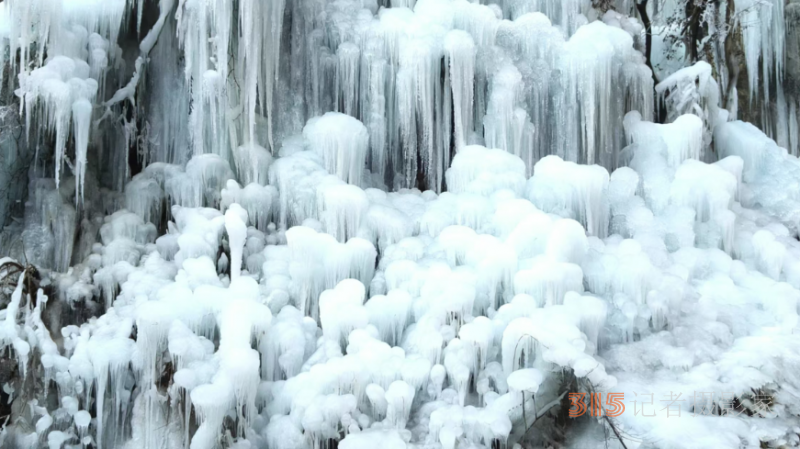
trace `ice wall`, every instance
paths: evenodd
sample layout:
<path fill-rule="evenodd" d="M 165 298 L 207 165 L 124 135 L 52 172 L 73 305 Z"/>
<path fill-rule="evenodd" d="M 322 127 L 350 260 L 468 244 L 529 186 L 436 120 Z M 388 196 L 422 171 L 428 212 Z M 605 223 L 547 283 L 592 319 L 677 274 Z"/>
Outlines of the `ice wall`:
<path fill-rule="evenodd" d="M 708 399 L 709 417 L 691 418 L 699 405 L 687 401 L 643 418 L 631 408 L 608 423 L 657 447 L 681 447 L 687 440 L 718 449 L 793 444 L 798 424 L 796 362 L 800 270 L 798 160 L 751 124 L 728 121 L 710 65 L 700 63 L 677 72 L 656 86 L 639 50 L 642 27 L 618 12 L 599 16 L 588 1 L 509 0 L 494 5 L 455 0 L 382 1 L 172 0 L 103 3 L 89 0 L 7 0 L 0 4 L 0 42 L 21 59 L 8 60 L 16 99 L 34 157 L 24 218 L 9 251 L 41 269 L 36 284 L 4 257 L 0 269 L 9 279 L 0 318 L 0 350 L 9 355 L 2 393 L 14 403 L 15 421 L 0 430 L 0 444 L 14 447 L 363 448 L 498 448 L 580 444 L 612 429 L 588 420 L 554 433 L 570 392 L 680 394 L 709 390 L 732 395 Z M 775 29 L 746 37 L 746 53 L 775 77 L 782 57 Z M 667 124 L 653 124 L 656 97 L 668 110 Z M 742 423 L 720 413 L 728 406 L 749 415 Z M 768 409 L 758 409 L 757 395 L 772 398 Z M 119 36 L 137 36 L 135 49 Z"/>

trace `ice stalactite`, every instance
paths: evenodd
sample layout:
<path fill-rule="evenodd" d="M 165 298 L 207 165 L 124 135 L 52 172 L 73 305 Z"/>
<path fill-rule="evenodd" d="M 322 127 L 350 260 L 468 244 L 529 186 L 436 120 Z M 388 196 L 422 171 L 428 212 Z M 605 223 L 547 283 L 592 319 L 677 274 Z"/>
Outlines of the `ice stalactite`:
<path fill-rule="evenodd" d="M 447 53 L 450 81 L 453 93 L 454 127 L 455 144 L 457 150 L 463 148 L 469 140 L 473 127 L 472 121 L 475 63 L 475 47 L 471 37 L 461 30 L 453 30 L 445 38 L 445 49 Z"/>
<path fill-rule="evenodd" d="M 665 124 L 658 124 L 643 120 L 637 110 L 633 111 L 625 116 L 625 130 L 630 143 L 646 145 L 656 145 L 661 142 L 666 143 L 666 160 L 671 166 L 676 167 L 686 160 L 691 159 L 701 160 L 707 155 L 704 148 L 704 122 L 701 117 L 695 114 L 685 114 L 674 119 L 673 123 Z"/>
<path fill-rule="evenodd" d="M 94 2 L 35 1 L 31 2 L 9 2 L 5 7 L 11 16 L 9 33 L 10 51 L 13 56 L 20 49 L 19 87 L 16 91 L 26 116 L 26 125 L 29 137 L 32 124 L 39 124 L 55 134 L 55 184 L 60 184 L 71 122 L 75 141 L 75 162 L 68 162 L 77 179 L 76 203 L 84 200 L 83 189 L 93 104 L 100 88 L 104 86 L 105 70 L 115 58 L 109 43 L 116 43 L 126 5 L 124 1 Z M 29 72 L 30 52 L 33 47 L 38 60 L 36 68 Z M 12 70 L 15 66 L 16 57 L 12 57 Z"/>
<path fill-rule="evenodd" d="M 21 303 L 23 299 L 24 273 L 19 276 L 17 285 L 12 294 L 11 299 L 5 311 L 5 318 L 2 324 L 2 334 L 0 340 L 4 347 L 11 346 L 14 350 L 20 372 L 24 375 L 27 365 L 27 361 L 30 351 L 30 344 L 19 337 L 19 326 L 17 323 L 18 315 L 21 309 Z"/>
<path fill-rule="evenodd" d="M 72 105 L 73 134 L 75 139 L 75 153 L 74 169 L 76 180 L 76 201 L 83 201 L 84 197 L 84 178 L 86 170 L 87 158 L 87 149 L 89 142 L 89 132 L 91 124 L 92 106 L 90 102 L 86 99 L 80 99 Z"/>
<path fill-rule="evenodd" d="M 548 156 L 539 161 L 534 168 L 534 175 L 528 182 L 527 191 L 528 199 L 544 211 L 567 210 L 578 221 L 585 226 L 587 233 L 602 238 L 606 236 L 608 232 L 609 206 L 607 196 L 609 181 L 609 174 L 604 168 L 597 166 L 585 166 L 562 160 L 556 156 Z M 541 172 L 541 176 L 537 177 L 537 172 Z"/>
<path fill-rule="evenodd" d="M 368 55 L 365 59 L 369 65 L 365 76 L 368 87 L 367 94 L 368 98 L 366 111 L 363 111 L 370 137 L 369 144 L 370 151 L 369 156 L 370 163 L 369 167 L 372 172 L 377 175 L 381 182 L 385 182 L 388 160 L 387 156 L 388 142 L 388 134 L 386 114 L 386 82 L 388 68 L 385 60 L 381 58 L 371 59 Z"/>
<path fill-rule="evenodd" d="M 87 104 L 91 105 L 97 93 L 98 84 L 96 80 L 89 78 L 90 66 L 83 60 L 70 58 L 65 56 L 56 56 L 48 60 L 46 65 L 35 70 L 20 80 L 21 87 L 15 92 L 23 101 L 26 118 L 26 125 L 29 135 L 35 109 L 38 113 L 37 122 L 41 120 L 49 130 L 55 132 L 55 178 L 58 186 L 63 165 L 70 125 L 74 110 L 78 113 L 76 120 L 76 137 L 82 140 L 78 152 L 85 158 L 86 146 L 88 142 L 88 129 L 91 116 L 86 118 Z M 80 175 L 86 162 L 78 160 Z"/>
<path fill-rule="evenodd" d="M 491 148 L 498 148 L 518 156 L 529 166 L 534 163 L 533 147 L 535 130 L 528 117 L 528 113 L 517 105 L 517 99 L 521 97 L 522 83 L 522 76 L 514 66 L 508 66 L 497 70 L 491 82 L 487 112 L 484 119 L 485 141 L 486 145 Z"/>
<path fill-rule="evenodd" d="M 189 111 L 188 125 L 163 126 L 163 120 L 149 119 L 149 129 L 158 131 L 145 148 L 144 165 L 151 161 L 184 162 L 187 154 L 172 142 L 192 140 L 194 154 L 215 153 L 239 167 L 243 158 L 240 149 L 260 146 L 275 154 L 274 126 L 283 126 L 272 118 L 276 90 L 283 73 L 306 76 L 301 95 L 307 106 L 298 110 L 307 118 L 338 109 L 361 120 L 369 130 L 368 158 L 373 174 L 388 185 L 394 185 L 399 176 L 408 188 L 417 184 L 419 172 L 426 186 L 438 192 L 444 187 L 444 173 L 450 162 L 452 148 L 485 141 L 522 156 L 530 170 L 537 159 L 553 152 L 572 160 L 595 160 L 610 168 L 617 164 L 610 148 L 616 137 L 605 137 L 599 130 L 622 118 L 617 103 L 607 103 L 604 87 L 591 95 L 595 81 L 608 79 L 607 45 L 603 44 L 602 61 L 583 60 L 588 75 L 600 63 L 592 80 L 570 80 L 576 57 L 555 50 L 572 34 L 576 49 L 592 36 L 613 46 L 613 60 L 626 64 L 625 77 L 614 77 L 603 85 L 629 94 L 631 108 L 650 109 L 639 102 L 643 76 L 639 75 L 641 63 L 625 48 L 629 43 L 611 27 L 597 28 L 583 38 L 571 28 L 578 23 L 579 2 L 566 2 L 562 9 L 548 3 L 519 5 L 522 9 L 511 15 L 513 22 L 500 22 L 493 8 L 459 1 L 456 8 L 426 0 L 418 5 L 419 12 L 390 8 L 374 16 L 376 10 L 348 2 L 325 6 L 310 1 L 286 11 L 284 2 L 258 2 L 239 7 L 220 1 L 190 0 L 176 6 L 174 1 L 159 2 L 159 17 L 140 45 L 141 58 L 135 62 L 133 77 L 106 102 L 107 107 L 133 98 L 147 69 L 157 75 L 176 50 L 170 32 L 176 32 L 183 59 L 185 98 L 171 103 L 154 102 L 148 115 L 170 117 L 169 111 Z M 91 35 L 91 73 L 100 75 L 116 68 L 115 50 Z M 113 39 L 120 32 L 111 20 L 119 14 L 108 7 L 90 24 Z M 147 77 L 147 89 L 165 93 L 161 76 Z M 282 42 L 283 16 L 293 16 L 289 42 Z M 585 125 L 568 128 L 578 110 L 564 106 L 574 101 L 584 102 L 577 120 Z M 280 56 L 288 46 L 297 58 L 288 58 L 286 70 L 279 70 Z M 516 69 L 522 78 L 512 86 L 502 82 Z M 268 26 L 263 30 L 252 23 L 253 17 L 269 17 Z M 556 18 L 565 28 L 553 27 L 542 12 Z M 490 119 L 485 130 L 483 118 L 488 110 Z"/>
<path fill-rule="evenodd" d="M 397 178 L 410 188 L 423 178 L 426 186 L 436 191 L 442 189 L 443 175 L 451 156 L 451 146 L 460 147 L 490 139 L 489 146 L 498 146 L 521 156 L 531 168 L 537 159 L 552 152 L 576 161 L 591 157 L 612 169 L 616 164 L 613 145 L 623 142 L 621 135 L 600 133 L 612 123 L 619 123 L 628 107 L 651 111 L 653 102 L 643 93 L 652 82 L 639 55 L 627 50 L 633 40 L 628 32 L 601 24 L 575 38 L 573 56 L 554 49 L 564 44 L 565 35 L 542 14 L 531 11 L 515 17 L 514 22 L 500 22 L 491 7 L 459 1 L 453 11 L 428 0 L 417 5 L 418 12 L 389 8 L 370 21 L 366 11 L 346 2 L 327 6 L 328 14 L 324 24 L 305 18 L 306 25 L 316 28 L 305 41 L 306 58 L 302 68 L 293 63 L 292 74 L 304 69 L 310 79 L 304 92 L 308 118 L 335 109 L 360 119 L 369 130 L 371 170 L 392 185 Z M 578 72 L 574 63 L 589 64 L 584 71 L 601 70 L 583 81 L 564 79 L 564 91 L 550 86 L 560 77 L 551 77 L 552 71 L 571 76 Z M 601 41 L 602 60 L 583 57 L 578 49 L 586 43 L 598 45 Z M 579 109 L 559 106 L 577 102 L 585 103 L 577 120 L 585 125 L 571 129 L 566 128 Z M 583 92 L 602 79 L 605 87 L 593 94 L 577 95 L 580 85 Z M 504 81 L 514 69 L 521 73 L 513 87 Z M 352 76 L 355 85 L 344 90 L 338 83 Z M 389 161 L 381 159 L 378 149 L 387 146 Z M 627 97 L 625 104 L 610 101 L 615 95 Z M 496 118 L 502 107 L 510 108 L 502 119 Z M 490 119 L 485 130 L 483 118 L 488 111 Z M 321 93 L 333 94 L 328 104 Z M 325 68 L 328 60 L 334 64 L 334 71 Z M 547 111 L 552 108 L 559 112 L 551 116 Z M 565 128 L 551 133 L 551 127 Z M 383 172 L 384 166 L 390 170 L 387 177 Z M 575 153 L 574 146 L 586 148 Z M 556 142 L 556 150 L 549 149 Z"/>
<path fill-rule="evenodd" d="M 242 103 L 246 108 L 250 142 L 254 142 L 256 99 L 267 119 L 268 133 L 268 143 L 271 150 L 275 153 L 275 145 L 273 141 L 273 123 L 274 93 L 279 71 L 279 61 L 285 0 L 276 1 L 259 1 L 240 5 L 239 14 L 239 20 L 242 25 L 242 38 L 239 43 L 244 47 L 243 63 L 244 67 L 245 92 L 242 98 Z M 266 28 L 260 22 L 261 18 L 266 18 Z M 219 52 L 217 57 L 222 57 L 226 52 Z"/>
<path fill-rule="evenodd" d="M 547 0 L 505 0 L 503 4 L 504 13 L 514 19 L 531 12 L 540 12 L 552 19 L 554 23 L 558 23 L 560 27 L 568 36 L 573 34 L 586 18 L 581 16 L 584 12 L 584 2 L 577 0 L 567 0 L 563 1 Z"/>
<path fill-rule="evenodd" d="M 255 183 L 251 183 L 242 188 L 235 180 L 231 179 L 226 182 L 226 187 L 222 190 L 220 207 L 224 210 L 235 204 L 241 205 L 247 213 L 248 220 L 247 224 L 263 232 L 267 232 L 270 224 L 273 220 L 278 203 L 278 193 L 274 186 L 265 186 Z"/>
<path fill-rule="evenodd" d="M 30 1 L 17 0 L 8 2 L 7 13 L 10 19 L 9 34 L 10 50 L 11 54 L 16 54 L 19 48 L 20 54 L 20 70 L 27 74 L 31 55 L 31 47 L 35 45 L 34 49 L 40 66 L 43 60 L 45 46 L 48 41 L 50 32 L 56 29 L 61 16 L 62 2 L 46 0 Z M 12 69 L 16 62 L 12 60 Z"/>
<path fill-rule="evenodd" d="M 800 116 L 797 111 L 798 107 L 795 102 L 791 102 L 789 116 L 789 127 L 788 131 L 789 137 L 789 149 L 791 154 L 795 156 L 800 155 Z"/>
<path fill-rule="evenodd" d="M 369 143 L 369 134 L 365 126 L 355 118 L 339 113 L 327 113 L 321 117 L 313 119 L 308 122 L 303 130 L 304 135 L 309 142 L 312 150 L 321 156 L 328 171 L 346 182 L 357 186 L 361 185 Z"/>
<path fill-rule="evenodd" d="M 265 186 L 268 182 L 268 174 L 270 165 L 272 164 L 273 158 L 267 149 L 255 143 L 252 143 L 247 145 L 238 147 L 234 155 L 235 166 L 240 178 L 245 185 L 252 183 L 256 183 Z"/>
<path fill-rule="evenodd" d="M 357 106 L 359 103 L 358 95 L 359 91 L 359 69 L 360 49 L 353 43 L 345 42 L 339 46 L 337 50 L 336 93 L 335 108 L 338 111 L 351 116 L 356 117 L 358 113 Z"/>
<path fill-rule="evenodd" d="M 292 280 L 293 295 L 298 301 L 297 307 L 307 315 L 317 319 L 319 315 L 319 296 L 324 290 L 333 288 L 342 280 L 350 278 L 357 279 L 362 277 L 366 279 L 373 270 L 376 255 L 371 245 L 359 247 L 357 238 L 351 239 L 346 243 L 339 243 L 330 235 L 317 232 L 307 227 L 296 227 L 287 231 L 287 241 L 290 253 L 290 273 Z"/>
<path fill-rule="evenodd" d="M 417 128 L 414 80 L 409 70 L 402 70 L 397 72 L 397 91 L 399 134 L 399 142 L 402 149 L 398 158 L 402 163 L 402 170 L 401 168 L 403 186 L 409 186 L 414 184 L 417 177 L 418 166 L 417 157 Z"/>
<path fill-rule="evenodd" d="M 785 61 L 785 54 L 784 50 L 785 38 L 784 2 L 778 1 L 735 0 L 735 5 L 742 30 L 746 65 L 751 98 L 761 90 L 767 101 L 770 94 L 770 82 L 781 82 L 783 75 L 783 68 Z M 764 61 L 761 65 L 762 74 L 759 74 L 759 61 Z"/>
<path fill-rule="evenodd" d="M 360 282 L 353 279 L 345 279 L 337 284 L 333 289 L 326 290 L 320 294 L 319 303 L 320 323 L 325 337 L 344 347 L 347 345 L 347 338 L 353 330 L 366 327 L 369 317 L 367 310 L 363 306 L 366 294 L 365 287 Z"/>
<path fill-rule="evenodd" d="M 366 193 L 356 186 L 344 183 L 337 178 L 326 178 L 317 188 L 317 198 L 318 216 L 326 231 L 342 243 L 357 235 L 370 204 Z"/>
<path fill-rule="evenodd" d="M 483 195 L 489 195 L 501 189 L 507 189 L 518 195 L 523 193 L 525 182 L 525 166 L 519 159 L 500 149 L 489 149 L 479 146 L 466 146 L 454 158 L 451 166 L 446 173 L 446 178 L 449 191 L 455 193 L 471 193 Z"/>
<path fill-rule="evenodd" d="M 416 170 L 423 171 L 428 185 L 436 191 L 440 190 L 442 171 L 442 151 L 438 137 L 435 112 L 441 103 L 441 86 L 438 81 L 440 78 L 439 49 L 421 39 L 419 41 L 408 46 L 401 53 L 401 70 L 405 70 L 404 76 L 408 78 L 406 82 L 409 90 L 405 95 L 411 96 L 410 102 L 414 105 L 406 110 L 401 110 L 401 114 L 409 114 L 404 119 L 407 123 L 415 120 L 416 124 L 403 134 L 409 139 L 417 141 L 413 146 L 408 144 L 404 156 L 407 164 L 416 165 L 418 159 L 421 164 L 414 169 L 407 169 L 406 178 L 409 188 L 416 183 Z M 411 157 L 416 160 L 412 162 L 408 161 Z"/>

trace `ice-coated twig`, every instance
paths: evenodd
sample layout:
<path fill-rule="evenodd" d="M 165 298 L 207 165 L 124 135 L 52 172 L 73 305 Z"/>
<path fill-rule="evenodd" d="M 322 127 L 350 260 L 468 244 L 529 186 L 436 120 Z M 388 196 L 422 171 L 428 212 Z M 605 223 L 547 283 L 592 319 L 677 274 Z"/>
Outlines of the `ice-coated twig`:
<path fill-rule="evenodd" d="M 117 90 L 111 98 L 102 104 L 107 110 L 100 120 L 101 121 L 105 118 L 109 110 L 112 106 L 128 99 L 134 107 L 136 105 L 135 98 L 136 89 L 141 78 L 143 67 L 148 59 L 148 55 L 157 42 L 164 25 L 175 3 L 175 0 L 160 0 L 160 11 L 159 18 L 141 42 L 139 46 L 140 54 L 135 63 L 135 70 L 129 82 L 124 86 Z"/>

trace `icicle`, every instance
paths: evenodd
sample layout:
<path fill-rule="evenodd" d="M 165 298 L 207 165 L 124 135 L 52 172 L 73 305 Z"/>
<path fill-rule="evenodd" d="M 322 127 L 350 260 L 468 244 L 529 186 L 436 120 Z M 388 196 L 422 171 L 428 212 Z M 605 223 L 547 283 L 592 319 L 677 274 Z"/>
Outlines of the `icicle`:
<path fill-rule="evenodd" d="M 223 190 L 221 196 L 221 202 L 220 206 L 223 211 L 227 210 L 232 204 L 237 203 L 247 212 L 248 219 L 247 224 L 263 232 L 268 231 L 269 225 L 272 221 L 278 201 L 278 193 L 274 186 L 264 186 L 254 183 L 248 184 L 243 190 L 235 180 L 228 180 L 226 186 Z"/>
<path fill-rule="evenodd" d="M 598 347 L 602 328 L 605 326 L 608 306 L 606 302 L 602 299 L 590 296 L 582 296 L 574 292 L 570 292 L 565 296 L 564 303 L 565 306 L 573 308 L 573 313 L 580 315 L 580 321 L 579 328 L 596 347 Z"/>
<path fill-rule="evenodd" d="M 303 130 L 303 134 L 311 144 L 311 149 L 322 156 L 327 170 L 349 184 L 360 186 L 362 181 L 369 141 L 369 135 L 365 126 L 355 118 L 340 113 L 330 112 L 320 117 L 309 120 Z"/>
<path fill-rule="evenodd" d="M 332 177 L 331 182 L 323 181 L 317 188 L 317 203 L 319 220 L 324 224 L 326 232 L 336 237 L 338 241 L 343 243 L 352 237 L 356 237 L 362 221 L 369 206 L 367 195 L 358 187 L 341 182 L 338 178 Z"/>
<path fill-rule="evenodd" d="M 464 31 L 454 30 L 447 34 L 445 41 L 445 47 L 447 52 L 453 96 L 454 114 L 454 126 L 456 149 L 459 150 L 466 145 L 467 137 L 473 127 L 472 121 L 473 99 L 473 83 L 475 68 L 475 47 L 471 36 Z"/>
<path fill-rule="evenodd" d="M 89 340 L 88 349 L 88 354 L 91 361 L 96 388 L 96 441 L 99 449 L 103 447 L 105 425 L 105 411 L 104 413 L 106 387 L 110 384 L 116 401 L 118 398 L 118 384 L 120 375 L 130 362 L 134 344 L 123 332 L 130 332 L 130 321 L 118 323 L 118 335 L 111 337 L 97 335 Z M 112 413 L 116 416 L 116 410 Z"/>
<path fill-rule="evenodd" d="M 443 155 L 435 134 L 435 121 L 437 109 L 441 103 L 440 66 L 440 48 L 423 39 L 416 42 L 409 42 L 401 51 L 402 82 L 398 73 L 398 93 L 400 97 L 401 130 L 404 142 L 406 165 L 406 181 L 413 186 L 414 179 L 410 176 L 416 176 L 417 169 L 425 173 L 428 188 L 437 192 L 441 190 L 443 168 Z M 417 121 L 413 127 L 402 124 L 413 120 Z M 422 163 L 422 167 L 416 167 L 417 154 Z M 413 109 L 409 108 L 408 101 L 414 101 Z M 414 140 L 413 144 L 405 139 Z M 412 111 L 416 111 L 416 115 L 412 115 Z"/>
<path fill-rule="evenodd" d="M 387 165 L 387 119 L 385 114 L 386 108 L 386 83 L 387 65 L 385 59 L 374 59 L 368 66 L 368 73 L 362 78 L 367 78 L 366 82 L 368 86 L 368 100 L 367 107 L 363 114 L 366 118 L 367 127 L 369 131 L 370 163 L 371 171 L 379 176 L 380 181 L 385 181 Z M 365 59 L 370 58 L 365 55 Z"/>
<path fill-rule="evenodd" d="M 82 203 L 84 198 L 84 182 L 87 160 L 87 149 L 89 141 L 89 129 L 91 124 L 92 106 L 88 100 L 84 99 L 78 99 L 72 106 L 73 128 L 73 132 L 75 140 L 75 151 L 74 172 L 76 180 L 76 203 Z"/>
<path fill-rule="evenodd" d="M 416 181 L 418 168 L 417 165 L 417 131 L 415 91 L 416 91 L 415 82 L 411 72 L 407 69 L 401 69 L 397 74 L 396 80 L 397 84 L 396 89 L 397 93 L 398 117 L 400 136 L 399 136 L 401 148 L 402 172 L 404 176 L 403 183 L 403 187 L 413 187 Z"/>
<path fill-rule="evenodd" d="M 248 185 L 252 183 L 257 183 L 261 185 L 266 185 L 268 181 L 268 176 L 269 168 L 272 163 L 273 159 L 269 151 L 261 146 L 253 143 L 238 148 L 234 154 L 234 158 L 237 172 L 243 184 Z"/>
<path fill-rule="evenodd" d="M 525 164 L 518 158 L 500 149 L 489 149 L 479 146 L 465 146 L 454 158 L 451 166 L 446 173 L 446 178 L 449 191 L 453 193 L 473 193 L 486 196 L 503 189 L 509 189 L 519 196 L 523 193 L 525 182 Z"/>
<path fill-rule="evenodd" d="M 136 176 L 128 182 L 125 188 L 125 207 L 139 216 L 146 222 L 159 223 L 161 219 L 163 208 L 164 193 L 161 188 L 158 181 L 149 177 L 147 173 L 143 173 Z"/>
<path fill-rule="evenodd" d="M 544 211 L 553 211 L 566 209 L 572 211 L 573 217 L 585 227 L 588 234 L 603 238 L 608 234 L 609 207 L 607 196 L 609 181 L 609 174 L 603 167 L 581 165 L 564 161 L 556 156 L 547 156 L 539 161 L 534 168 L 534 175 L 528 182 L 528 198 L 538 207 Z"/>
<path fill-rule="evenodd" d="M 336 52 L 337 58 L 336 85 L 336 93 L 335 110 L 357 118 L 358 111 L 357 106 L 359 102 L 358 88 L 359 84 L 359 67 L 360 49 L 354 44 L 346 42 L 339 46 Z"/>
<path fill-rule="evenodd" d="M 758 0 L 735 0 L 736 11 L 742 32 L 746 65 L 750 90 L 751 100 L 759 93 L 758 72 L 760 60 L 762 69 L 761 80 L 763 84 L 761 88 L 764 102 L 769 102 L 771 80 L 782 81 L 785 52 L 785 35 L 784 2 L 772 0 L 765 2 Z"/>
<path fill-rule="evenodd" d="M 558 305 L 563 303 L 565 294 L 570 291 L 583 293 L 583 272 L 576 264 L 545 261 L 537 262 L 530 270 L 522 270 L 515 275 L 514 282 L 514 290 L 516 294 L 528 294 L 536 299 L 539 307 Z"/>
<path fill-rule="evenodd" d="M 347 338 L 353 330 L 365 327 L 368 323 L 369 317 L 367 310 L 363 305 L 366 293 L 364 286 L 358 281 L 351 279 L 345 279 L 337 284 L 335 288 L 327 290 L 321 293 L 319 298 L 320 320 L 324 337 L 330 339 L 343 347 L 346 347 Z"/>
<path fill-rule="evenodd" d="M 638 112 L 634 111 L 626 115 L 625 128 L 629 142 L 646 146 L 656 146 L 662 143 L 666 145 L 666 157 L 671 167 L 677 167 L 686 160 L 691 159 L 700 160 L 702 155 L 704 131 L 703 122 L 701 118 L 693 114 L 688 114 L 677 117 L 673 123 L 663 125 L 642 121 Z"/>
<path fill-rule="evenodd" d="M 290 274 L 292 281 L 293 297 L 296 298 L 298 308 L 306 315 L 316 319 L 319 313 L 318 300 L 322 291 L 333 288 L 341 281 L 348 278 L 361 279 L 371 278 L 377 253 L 370 243 L 357 238 L 352 239 L 346 244 L 339 243 L 331 236 L 303 226 L 298 226 L 285 231 L 290 254 Z M 352 242 L 361 242 L 364 244 L 356 244 Z"/>
<path fill-rule="evenodd" d="M 6 309 L 4 321 L 0 325 L 0 343 L 5 351 L 7 346 L 13 347 L 14 352 L 22 378 L 26 376 L 27 363 L 31 345 L 20 337 L 17 322 L 22 302 L 25 273 L 23 272 L 19 277 L 15 288 L 11 296 L 11 300 Z"/>
<path fill-rule="evenodd" d="M 463 326 L 459 331 L 459 336 L 462 341 L 473 345 L 474 352 L 473 357 L 473 364 L 470 371 L 476 376 L 485 369 L 487 364 L 489 351 L 494 339 L 494 332 L 491 321 L 485 317 L 477 317 L 474 321 Z"/>
<path fill-rule="evenodd" d="M 404 381 L 395 381 L 389 387 L 386 392 L 385 396 L 387 403 L 387 420 L 398 429 L 405 429 L 409 417 L 413 400 L 416 391 Z"/>
<path fill-rule="evenodd" d="M 789 125 L 789 138 L 790 142 L 789 146 L 790 154 L 794 156 L 800 156 L 800 116 L 798 116 L 797 106 L 797 102 L 790 100 Z"/>
<path fill-rule="evenodd" d="M 533 163 L 533 132 L 526 111 L 516 106 L 521 95 L 522 87 L 522 77 L 519 71 L 515 66 L 509 64 L 498 69 L 491 81 L 490 94 L 484 122 L 486 145 L 491 148 L 499 148 L 514 154 L 519 157 L 530 167 Z"/>

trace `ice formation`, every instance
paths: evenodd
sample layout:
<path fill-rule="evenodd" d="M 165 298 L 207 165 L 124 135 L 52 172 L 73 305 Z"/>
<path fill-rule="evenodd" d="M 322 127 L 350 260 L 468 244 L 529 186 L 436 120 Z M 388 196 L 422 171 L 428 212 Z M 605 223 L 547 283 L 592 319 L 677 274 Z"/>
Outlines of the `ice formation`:
<path fill-rule="evenodd" d="M 642 53 L 644 26 L 630 16 L 632 1 L 602 14 L 587 0 L 506 0 L 492 4 L 462 0 L 259 0 L 235 2 L 222 0 L 5 0 L 0 6 L 0 100 L 15 106 L 32 159 L 20 220 L 0 235 L 2 285 L 0 386 L 14 419 L 0 424 L 0 447 L 351 449 L 597 447 L 601 444 L 665 448 L 799 447 L 800 340 L 800 161 L 786 147 L 800 138 L 789 117 L 767 134 L 723 108 L 715 68 L 702 61 L 655 81 Z M 752 96 L 782 92 L 786 52 L 783 1 L 735 0 L 737 20 L 759 23 L 741 30 Z M 598 395 L 624 394 L 625 412 L 603 419 L 569 418 L 570 393 Z M 3 187 L 18 181 L 1 174 Z M 662 107 L 665 123 L 655 122 Z"/>

